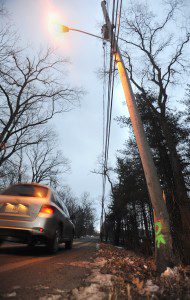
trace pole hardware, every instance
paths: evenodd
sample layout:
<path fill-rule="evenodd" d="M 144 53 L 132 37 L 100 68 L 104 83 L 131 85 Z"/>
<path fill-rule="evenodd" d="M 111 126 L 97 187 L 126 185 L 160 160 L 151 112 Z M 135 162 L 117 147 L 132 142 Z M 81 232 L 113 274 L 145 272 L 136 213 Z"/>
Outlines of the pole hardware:
<path fill-rule="evenodd" d="M 102 31 L 101 29 L 102 35 L 104 40 L 109 41 L 110 39 L 110 35 L 109 30 L 107 24 L 104 24 L 102 27 Z"/>

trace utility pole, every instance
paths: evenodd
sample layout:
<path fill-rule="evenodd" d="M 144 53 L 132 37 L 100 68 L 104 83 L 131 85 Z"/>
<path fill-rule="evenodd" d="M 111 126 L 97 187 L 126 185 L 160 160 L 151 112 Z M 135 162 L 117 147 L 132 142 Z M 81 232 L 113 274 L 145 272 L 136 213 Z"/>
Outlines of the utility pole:
<path fill-rule="evenodd" d="M 103 26 L 103 30 L 105 33 L 105 38 L 112 43 L 113 47 L 112 51 L 115 57 L 116 63 L 124 91 L 125 97 L 129 112 L 132 125 L 136 139 L 137 144 L 143 167 L 147 185 L 148 190 L 155 215 L 155 256 L 157 269 L 160 273 L 164 271 L 168 266 L 171 266 L 174 259 L 173 256 L 172 239 L 170 229 L 169 221 L 169 217 L 166 206 L 162 196 L 162 191 L 155 166 L 145 133 L 139 112 L 136 103 L 135 97 L 130 82 L 117 42 L 115 35 L 113 31 L 113 27 L 110 21 L 108 13 L 106 7 L 106 1 L 102 1 L 101 4 L 106 24 Z"/>

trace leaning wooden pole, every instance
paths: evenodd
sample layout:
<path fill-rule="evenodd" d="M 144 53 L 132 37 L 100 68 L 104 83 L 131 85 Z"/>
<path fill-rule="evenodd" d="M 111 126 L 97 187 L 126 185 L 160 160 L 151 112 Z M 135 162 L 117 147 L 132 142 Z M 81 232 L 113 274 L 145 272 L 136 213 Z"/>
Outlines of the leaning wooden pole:
<path fill-rule="evenodd" d="M 155 214 L 155 257 L 156 261 L 157 271 L 161 273 L 169 266 L 173 265 L 174 258 L 172 244 L 172 239 L 170 229 L 169 221 L 169 217 L 166 206 L 162 196 L 162 191 L 155 166 L 145 133 L 139 112 L 136 103 L 135 98 L 129 78 L 114 34 L 112 28 L 113 28 L 108 15 L 106 7 L 106 0 L 101 3 L 104 16 L 106 23 L 106 27 L 104 24 L 104 28 L 107 28 L 108 37 L 107 39 L 112 42 L 113 48 L 113 55 L 115 55 L 115 59 L 122 84 L 129 113 L 133 129 L 142 163 L 146 180 L 147 186 L 151 201 Z"/>

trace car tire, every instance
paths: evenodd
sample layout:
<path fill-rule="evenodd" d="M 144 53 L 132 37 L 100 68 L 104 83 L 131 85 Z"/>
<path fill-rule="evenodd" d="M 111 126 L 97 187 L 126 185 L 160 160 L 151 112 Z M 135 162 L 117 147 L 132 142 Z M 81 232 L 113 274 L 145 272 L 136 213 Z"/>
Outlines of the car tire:
<path fill-rule="evenodd" d="M 55 231 L 53 238 L 48 240 L 47 244 L 47 248 L 48 252 L 52 254 L 57 252 L 59 248 L 60 232 L 59 226 Z"/>
<path fill-rule="evenodd" d="M 0 247 L 2 245 L 4 241 L 0 239 Z"/>
<path fill-rule="evenodd" d="M 70 240 L 65 242 L 65 249 L 69 249 L 68 250 L 72 249 L 73 245 L 73 238 Z"/>
<path fill-rule="evenodd" d="M 28 243 L 27 246 L 27 247 L 32 249 L 33 248 L 36 246 L 36 242 L 32 241 Z"/>

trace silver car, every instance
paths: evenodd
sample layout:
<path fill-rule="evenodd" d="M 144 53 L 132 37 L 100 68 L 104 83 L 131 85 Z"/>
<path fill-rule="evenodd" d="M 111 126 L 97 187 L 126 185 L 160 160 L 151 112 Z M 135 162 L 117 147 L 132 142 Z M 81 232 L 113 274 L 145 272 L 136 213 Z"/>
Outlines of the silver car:
<path fill-rule="evenodd" d="M 34 246 L 37 244 L 46 244 L 48 251 L 53 253 L 57 251 L 60 243 L 65 243 L 66 249 L 71 249 L 73 241 L 75 228 L 70 218 L 67 208 L 56 193 L 49 187 L 34 183 L 29 184 L 18 183 L 20 184 L 13 185 L 2 191 L 0 195 L 0 244 L 6 241 L 25 243 L 30 246 Z"/>

